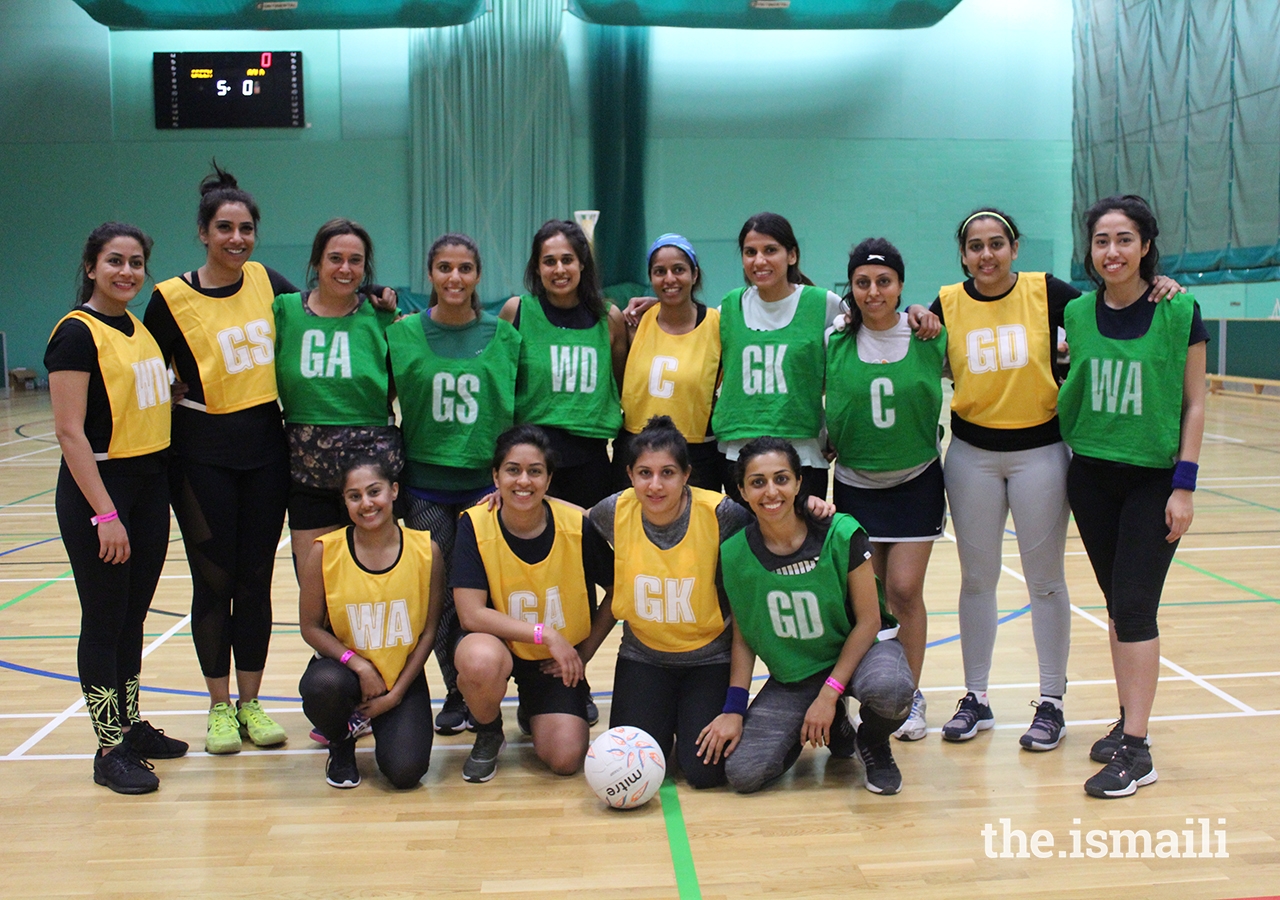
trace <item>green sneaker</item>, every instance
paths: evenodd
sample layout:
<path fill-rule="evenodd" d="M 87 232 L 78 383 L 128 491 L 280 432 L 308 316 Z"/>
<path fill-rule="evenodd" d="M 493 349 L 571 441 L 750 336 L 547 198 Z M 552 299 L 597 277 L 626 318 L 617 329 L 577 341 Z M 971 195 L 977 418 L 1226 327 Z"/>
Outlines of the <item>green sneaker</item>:
<path fill-rule="evenodd" d="M 207 753 L 214 754 L 231 754 L 240 752 L 242 745 L 239 726 L 234 708 L 227 703 L 218 703 L 209 711 L 205 747 Z"/>
<path fill-rule="evenodd" d="M 255 745 L 262 747 L 278 745 L 286 742 L 287 735 L 284 729 L 264 712 L 258 699 L 240 702 L 236 715 L 243 735 L 248 737 Z"/>

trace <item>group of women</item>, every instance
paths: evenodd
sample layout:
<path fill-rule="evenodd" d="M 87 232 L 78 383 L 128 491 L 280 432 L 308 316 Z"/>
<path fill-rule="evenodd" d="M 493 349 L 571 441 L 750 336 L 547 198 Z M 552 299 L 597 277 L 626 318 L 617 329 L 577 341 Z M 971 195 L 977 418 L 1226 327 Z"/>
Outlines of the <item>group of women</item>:
<path fill-rule="evenodd" d="M 868 790 L 892 795 L 902 783 L 888 740 L 926 735 L 920 680 L 927 633 L 922 584 L 949 501 L 962 567 L 960 619 L 967 691 L 942 737 L 962 741 L 993 724 L 987 697 L 1003 526 L 1011 509 L 1030 595 L 1042 690 L 1023 748 L 1049 751 L 1061 740 L 1070 611 L 1061 568 L 1069 501 L 1109 606 L 1121 720 L 1091 751 L 1106 767 L 1085 786 L 1095 796 L 1122 796 L 1156 779 L 1145 734 L 1159 666 L 1156 608 L 1173 547 L 1189 525 L 1203 414 L 1204 328 L 1193 300 L 1156 275 L 1155 219 L 1139 197 L 1102 200 L 1087 219 L 1097 291 L 1083 296 L 1049 275 L 1013 271 L 1019 236 L 1010 216 L 989 208 L 967 217 L 956 234 L 967 281 L 942 289 L 932 308 L 900 309 L 906 264 L 890 242 L 871 238 L 851 250 L 845 299 L 809 283 L 790 223 L 772 212 L 751 217 L 738 235 L 746 284 L 711 309 L 697 298 L 702 273 L 689 240 L 666 233 L 648 251 L 654 295 L 619 311 L 602 298 L 588 240 L 574 223 L 552 219 L 534 235 L 523 294 L 492 316 L 479 306 L 480 252 L 469 236 L 446 233 L 429 248 L 430 308 L 397 318 L 394 294 L 373 285 L 373 241 L 356 222 L 334 218 L 315 235 L 305 291 L 250 259 L 260 216 L 255 201 L 219 168 L 202 185 L 197 231 L 208 250 L 202 267 L 159 284 L 141 323 L 125 308 L 143 286 L 151 241 L 135 227 L 108 222 L 85 244 L 77 308 L 55 328 L 46 357 L 63 462 L 57 511 L 83 607 L 79 675 L 99 743 L 94 780 L 126 794 L 156 789 L 151 759 L 181 756 L 188 746 L 142 721 L 137 702 L 143 623 L 165 555 L 171 501 L 193 573 L 192 630 L 211 700 L 205 747 L 212 754 L 283 743 L 287 736 L 257 702 L 271 628 L 271 571 L 286 509 L 300 589 L 301 635 L 316 652 L 299 684 L 305 712 L 329 750 L 326 779 L 337 788 L 359 784 L 355 740 L 372 729 L 378 767 L 397 788 L 416 785 L 428 768 L 433 729 L 424 660 L 434 648 L 447 691 L 434 731 L 477 733 L 462 776 L 473 783 L 493 778 L 505 737 L 500 703 L 515 676 L 518 724 L 552 772 L 578 772 L 595 714 L 584 668 L 617 620 L 623 619 L 609 723 L 645 728 L 693 786 L 758 790 L 792 766 L 805 743 L 861 760 Z M 948 362 L 955 384 L 950 451 L 940 460 L 941 377 Z M 1059 399 L 1057 327 L 1066 327 L 1073 360 Z M 752 702 L 748 693 L 757 656 L 771 674 Z M 835 460 L 834 505 L 826 503 L 829 458 Z"/>

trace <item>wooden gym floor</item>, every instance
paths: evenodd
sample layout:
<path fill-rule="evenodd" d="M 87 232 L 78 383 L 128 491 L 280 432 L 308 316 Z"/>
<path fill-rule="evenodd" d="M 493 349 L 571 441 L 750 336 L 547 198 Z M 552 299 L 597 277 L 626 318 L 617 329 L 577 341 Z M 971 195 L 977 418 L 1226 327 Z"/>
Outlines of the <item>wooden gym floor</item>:
<path fill-rule="evenodd" d="M 296 686 L 308 654 L 296 627 L 296 590 L 286 542 L 279 552 L 275 578 L 275 631 L 263 689 L 266 707 L 290 730 L 286 748 L 215 758 L 200 752 L 207 702 L 188 631 L 189 579 L 176 525 L 165 571 L 146 626 L 143 712 L 154 724 L 194 744 L 187 759 L 157 762 L 161 791 L 144 797 L 120 797 L 91 782 L 93 740 L 75 676 L 78 603 L 52 509 L 58 456 L 46 392 L 18 392 L 0 403 L 0 822 L 5 850 L 0 866 L 0 897 L 404 897 L 482 894 L 496 897 L 687 898 L 865 896 L 970 898 L 1009 892 L 1032 897 L 1239 898 L 1280 894 L 1280 554 L 1280 407 L 1254 400 L 1211 396 L 1195 522 L 1171 569 L 1161 619 L 1165 663 L 1151 733 L 1160 780 L 1128 800 L 1098 801 L 1085 796 L 1081 783 L 1097 769 L 1087 751 L 1117 713 L 1101 597 L 1078 539 L 1069 538 L 1066 564 L 1074 608 L 1067 737 L 1054 753 L 1027 754 L 1016 744 L 1036 698 L 1036 663 L 1013 532 L 1007 538 L 992 692 L 997 727 L 962 745 L 944 744 L 936 732 L 963 692 L 955 610 L 958 574 L 954 543 L 938 542 L 926 587 L 931 643 L 923 678 L 932 732 L 923 742 L 893 745 L 905 779 L 901 795 L 883 798 L 863 790 L 857 765 L 807 749 L 792 773 L 758 795 L 690 791 L 678 777 L 648 806 L 625 814 L 604 809 L 579 777 L 561 779 L 542 770 L 508 714 L 508 743 L 494 781 L 467 785 L 459 775 L 472 737 L 437 738 L 431 770 L 418 790 L 396 793 L 378 778 L 366 738 L 359 757 L 365 782 L 355 791 L 335 791 L 323 782 L 324 751 L 310 741 Z M 588 669 L 606 723 L 617 632 Z M 1174 840 L 1195 858 L 1160 858 Z M 439 702 L 439 669 L 429 660 L 427 673 Z M 1137 831 L 1138 849 L 1129 857 L 1125 830 Z M 1151 836 L 1153 856 L 1141 857 L 1143 830 Z"/>

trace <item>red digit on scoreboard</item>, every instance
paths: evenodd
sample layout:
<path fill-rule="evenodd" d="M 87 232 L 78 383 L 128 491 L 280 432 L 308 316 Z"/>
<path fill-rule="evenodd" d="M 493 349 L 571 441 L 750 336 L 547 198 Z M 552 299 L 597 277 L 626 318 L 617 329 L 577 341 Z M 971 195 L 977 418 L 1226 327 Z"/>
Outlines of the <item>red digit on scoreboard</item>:
<path fill-rule="evenodd" d="M 271 67 L 272 61 L 272 52 L 262 52 L 260 60 L 260 67 L 265 69 Z"/>

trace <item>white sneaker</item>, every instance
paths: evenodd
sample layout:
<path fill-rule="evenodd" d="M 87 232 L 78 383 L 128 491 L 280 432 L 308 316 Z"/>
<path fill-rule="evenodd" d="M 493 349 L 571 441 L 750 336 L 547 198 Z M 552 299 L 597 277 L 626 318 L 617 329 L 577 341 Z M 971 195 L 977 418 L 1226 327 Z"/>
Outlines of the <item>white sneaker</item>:
<path fill-rule="evenodd" d="M 924 738 L 927 733 L 926 714 L 927 704 L 921 691 L 917 689 L 914 694 L 913 700 L 909 716 L 905 723 L 894 733 L 895 738 L 905 741 L 916 741 Z"/>

